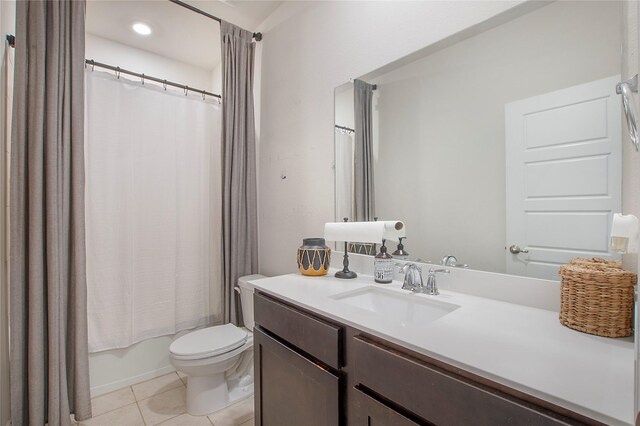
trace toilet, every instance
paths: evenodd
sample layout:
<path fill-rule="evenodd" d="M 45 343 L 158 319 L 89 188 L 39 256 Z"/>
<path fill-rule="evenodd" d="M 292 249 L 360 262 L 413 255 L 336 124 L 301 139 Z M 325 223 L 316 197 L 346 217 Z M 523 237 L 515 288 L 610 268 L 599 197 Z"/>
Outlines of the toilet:
<path fill-rule="evenodd" d="M 233 403 L 253 395 L 253 337 L 252 332 L 254 324 L 253 318 L 253 288 L 248 281 L 266 277 L 260 275 L 250 275 L 239 278 L 235 290 L 239 291 L 245 327 L 240 327 L 230 324 L 209 327 L 191 332 L 178 338 L 172 342 L 169 349 L 171 362 L 175 369 L 187 376 L 187 388 L 186 403 L 188 413 L 195 416 L 206 415 L 219 410 Z"/>

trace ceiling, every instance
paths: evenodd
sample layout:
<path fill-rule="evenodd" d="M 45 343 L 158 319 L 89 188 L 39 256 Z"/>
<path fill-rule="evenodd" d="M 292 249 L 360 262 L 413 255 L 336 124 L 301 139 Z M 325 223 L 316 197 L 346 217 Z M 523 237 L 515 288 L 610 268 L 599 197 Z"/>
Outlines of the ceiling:
<path fill-rule="evenodd" d="M 220 63 L 220 45 L 219 24 L 213 20 L 165 0 L 138 0 L 134 1 L 116 0 L 87 0 L 86 31 L 89 33 L 209 70 L 215 68 Z M 188 1 L 188 3 L 204 11 L 253 32 L 283 1 L 210 0 Z M 134 32 L 131 27 L 134 22 L 144 22 L 152 28 L 152 35 L 142 36 Z"/>

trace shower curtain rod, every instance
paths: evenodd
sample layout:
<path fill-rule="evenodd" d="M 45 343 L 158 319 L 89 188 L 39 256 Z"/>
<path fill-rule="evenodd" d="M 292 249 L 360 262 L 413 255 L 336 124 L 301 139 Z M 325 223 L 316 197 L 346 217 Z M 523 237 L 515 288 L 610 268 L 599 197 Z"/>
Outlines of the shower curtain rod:
<path fill-rule="evenodd" d="M 220 23 L 221 22 L 221 18 L 215 16 L 208 13 L 189 4 L 179 0 L 168 0 L 171 2 L 194 12 L 200 14 L 216 21 Z M 253 32 L 253 38 L 257 41 L 262 41 L 262 33 L 258 32 Z"/>
<path fill-rule="evenodd" d="M 150 80 L 168 86 L 179 88 L 185 90 L 185 94 L 191 92 L 205 96 L 209 96 L 217 98 L 220 100 L 222 99 L 221 95 L 216 94 L 177 83 L 170 81 L 138 73 L 114 66 L 87 59 L 84 64 L 94 67 L 98 67 L 110 70 L 116 72 L 116 75 L 125 74 L 137 77 L 141 79 L 144 84 L 144 80 Z"/>
<path fill-rule="evenodd" d="M 336 125 L 335 124 L 335 128 L 346 131 L 355 133 L 355 130 L 344 126 Z"/>
<path fill-rule="evenodd" d="M 114 71 L 117 75 L 121 74 L 125 74 L 137 77 L 141 79 L 143 83 L 146 80 L 150 80 L 168 86 L 179 88 L 186 91 L 185 95 L 189 92 L 197 93 L 206 96 L 215 97 L 222 101 L 222 95 L 217 94 L 184 85 L 164 79 L 162 79 L 144 74 L 137 73 L 123 68 L 102 63 L 92 60 L 86 59 L 84 64 L 94 67 L 98 67 Z M 8 34 L 6 39 L 10 47 L 15 48 L 15 35 Z"/>

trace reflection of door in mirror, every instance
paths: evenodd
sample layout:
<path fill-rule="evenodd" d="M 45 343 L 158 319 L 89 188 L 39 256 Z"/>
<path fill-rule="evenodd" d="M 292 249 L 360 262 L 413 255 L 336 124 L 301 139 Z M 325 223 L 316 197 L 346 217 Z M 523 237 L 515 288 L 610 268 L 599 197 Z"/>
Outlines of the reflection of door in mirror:
<path fill-rule="evenodd" d="M 515 8 L 511 15 L 470 30 L 366 74 L 361 78 L 377 86 L 373 106 L 373 133 L 376 215 L 382 219 L 395 218 L 403 220 L 407 229 L 407 239 L 403 243 L 413 259 L 419 258 L 437 261 L 447 255 L 452 255 L 472 269 L 507 273 L 508 246 L 517 245 L 526 250 L 534 242 L 523 239 L 507 239 L 507 189 L 505 139 L 505 105 L 621 74 L 621 2 L 593 1 L 531 3 L 527 7 Z M 584 257 L 605 256 L 600 244 L 607 236 L 603 226 L 596 229 L 582 221 L 571 221 L 572 227 L 561 225 L 561 215 L 555 215 L 549 227 L 570 238 L 598 239 L 600 245 L 587 249 L 585 245 L 570 247 L 575 255 Z M 336 123 L 353 128 L 347 121 L 339 121 L 340 99 L 348 97 L 353 84 L 346 84 L 336 89 Z M 588 180 L 580 180 L 577 189 L 584 192 L 584 186 L 603 184 L 590 174 Z M 514 255 L 516 259 L 525 259 L 532 254 L 538 262 L 541 250 L 536 247 L 535 252 Z M 538 267 L 530 267 L 509 273 L 536 275 Z M 623 122 L 612 117 L 610 132 L 619 132 Z M 343 183 L 336 170 L 336 196 Z M 546 268 L 543 276 L 553 279 L 553 267 Z M 607 177 L 615 180 L 619 192 L 620 174 Z M 577 193 L 564 195 L 578 199 L 583 195 Z M 353 94 L 344 104 L 353 105 Z M 564 260 L 544 258 L 554 263 Z"/>
<path fill-rule="evenodd" d="M 616 95 L 615 86 L 620 76 L 607 78 L 510 103 L 505 106 L 506 182 L 507 246 L 519 245 L 527 251 L 515 254 L 513 249 L 506 251 L 507 273 L 556 280 L 558 266 L 575 257 L 598 257 L 610 259 L 614 256 L 607 251 L 612 213 L 621 211 L 621 99 Z"/>

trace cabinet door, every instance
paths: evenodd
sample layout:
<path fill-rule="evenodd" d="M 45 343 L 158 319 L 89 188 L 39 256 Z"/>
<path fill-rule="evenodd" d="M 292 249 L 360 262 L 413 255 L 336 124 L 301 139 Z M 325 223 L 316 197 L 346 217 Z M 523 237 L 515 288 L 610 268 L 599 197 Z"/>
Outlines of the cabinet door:
<path fill-rule="evenodd" d="M 257 292 L 254 295 L 254 306 L 255 322 L 263 329 L 275 335 L 314 358 L 319 360 L 335 370 L 343 366 L 341 348 L 343 327 L 304 312 L 283 302 Z"/>
<path fill-rule="evenodd" d="M 340 378 L 334 374 L 259 329 L 254 328 L 255 387 L 256 407 L 255 419 L 257 426 L 335 426 L 341 424 L 340 407 Z"/>
<path fill-rule="evenodd" d="M 390 407 L 384 403 L 355 387 L 351 393 L 352 401 L 351 409 L 353 414 L 353 418 L 349 418 L 349 426 L 410 426 L 429 425 L 424 421 L 414 421 Z"/>
<path fill-rule="evenodd" d="M 430 364 L 369 339 L 365 336 L 356 336 L 352 341 L 351 350 L 358 361 L 354 363 L 353 376 L 355 382 L 369 389 L 400 406 L 407 411 L 438 425 L 472 425 L 476 426 L 513 425 L 557 426 L 578 423 L 549 411 L 512 397 L 478 383 L 450 373 Z"/>

